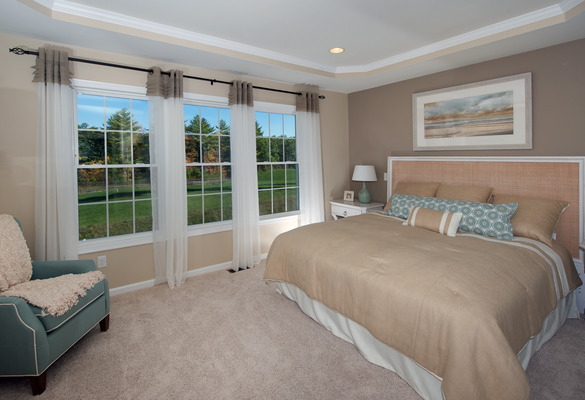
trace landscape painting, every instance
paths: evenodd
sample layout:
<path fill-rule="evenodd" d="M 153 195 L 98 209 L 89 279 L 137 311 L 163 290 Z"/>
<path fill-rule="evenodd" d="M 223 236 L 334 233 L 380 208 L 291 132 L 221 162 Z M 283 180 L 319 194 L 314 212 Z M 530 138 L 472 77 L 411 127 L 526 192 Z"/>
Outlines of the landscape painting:
<path fill-rule="evenodd" d="M 496 149 L 531 148 L 531 124 L 530 73 L 517 76 L 417 94 L 413 95 L 413 127 L 413 150 Z"/>

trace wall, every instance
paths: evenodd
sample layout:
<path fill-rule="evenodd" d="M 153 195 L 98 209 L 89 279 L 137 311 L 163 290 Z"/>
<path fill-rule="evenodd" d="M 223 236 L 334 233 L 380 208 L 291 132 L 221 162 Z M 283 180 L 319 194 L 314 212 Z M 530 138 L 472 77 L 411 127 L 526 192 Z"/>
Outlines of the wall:
<path fill-rule="evenodd" d="M 30 67 L 34 64 L 34 56 L 17 56 L 8 52 L 8 48 L 20 46 L 33 49 L 43 46 L 46 42 L 8 35 L 0 35 L 0 68 L 3 73 L 0 77 L 0 185 L 0 213 L 13 215 L 21 220 L 24 234 L 34 259 L 34 211 L 36 124 L 36 89 L 32 81 L 32 71 Z M 326 99 L 321 101 L 321 120 L 324 190 L 326 205 L 326 215 L 330 215 L 328 200 L 341 196 L 348 183 L 349 166 L 347 102 L 348 95 L 323 91 Z M 106 255 L 108 266 L 102 269 L 108 278 L 112 288 L 155 278 L 151 245 L 144 245 L 79 256 L 84 259 L 96 259 L 98 255 Z M 297 90 L 291 85 L 246 77 L 188 66 L 165 64 L 156 61 L 76 47 L 69 47 L 70 56 L 100 60 L 142 67 L 159 66 L 164 69 L 182 69 L 185 74 L 225 80 L 244 79 L 259 85 L 288 90 Z M 188 266 L 190 270 L 232 261 L 232 235 L 229 231 L 189 238 L 189 255 Z M 144 86 L 146 78 L 142 73 L 78 63 L 72 63 L 73 74 L 75 78 L 140 86 Z M 267 252 L 272 241 L 278 234 L 297 226 L 296 220 L 276 223 L 262 223 L 261 228 L 261 249 L 263 253 Z M 184 91 L 227 97 L 228 86 L 185 79 Z M 255 91 L 255 100 L 290 104 L 294 104 L 294 96 L 264 91 Z"/>
<path fill-rule="evenodd" d="M 386 160 L 389 155 L 410 155 L 445 156 L 483 155 L 502 156 L 516 155 L 529 156 L 559 156 L 585 156 L 585 39 L 555 46 L 438 73 L 355 93 L 349 94 L 349 166 L 352 171 L 355 164 L 366 163 L 375 165 L 379 180 L 368 184 L 374 200 L 385 201 L 386 183 L 382 178 L 386 168 Z M 463 151 L 439 151 L 413 152 L 412 147 L 412 94 L 518 74 L 532 72 L 533 140 L 533 150 Z M 357 192 L 362 184 L 358 182 L 351 182 L 351 188 Z"/>

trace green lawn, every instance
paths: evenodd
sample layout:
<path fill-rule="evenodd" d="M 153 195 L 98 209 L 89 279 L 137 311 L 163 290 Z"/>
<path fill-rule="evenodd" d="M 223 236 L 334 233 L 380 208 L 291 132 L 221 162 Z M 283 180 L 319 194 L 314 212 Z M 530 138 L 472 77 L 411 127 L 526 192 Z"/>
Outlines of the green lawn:
<path fill-rule="evenodd" d="M 143 186 L 135 189 L 135 202 L 127 201 L 132 199 L 132 188 L 123 186 L 109 191 L 109 235 L 113 236 L 152 230 L 152 220 L 150 194 L 150 188 Z M 274 177 L 271 185 L 271 173 L 268 165 L 268 170 L 262 169 L 258 172 L 258 185 L 260 189 L 277 189 L 275 190 L 259 190 L 259 203 L 260 215 L 289 211 L 298 209 L 297 168 L 274 168 L 273 173 Z M 220 184 L 206 184 L 204 196 L 201 184 L 187 184 L 187 197 L 188 225 L 228 220 L 232 219 L 231 188 L 231 182 L 224 181 L 223 201 L 220 192 Z M 79 213 L 80 239 L 87 239 L 104 237 L 108 235 L 107 229 L 106 206 L 105 202 L 106 194 L 105 190 L 87 191 L 78 195 L 79 207 Z M 132 224 L 133 203 L 135 216 L 135 228 Z M 284 200 L 287 196 L 288 207 Z M 89 204 L 87 203 L 102 203 L 104 204 Z"/>

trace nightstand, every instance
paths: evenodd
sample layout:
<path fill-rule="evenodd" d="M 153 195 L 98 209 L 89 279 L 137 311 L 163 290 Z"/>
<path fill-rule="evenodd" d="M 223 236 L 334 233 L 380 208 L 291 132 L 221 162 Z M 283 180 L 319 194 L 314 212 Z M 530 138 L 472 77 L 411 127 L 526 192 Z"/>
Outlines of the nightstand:
<path fill-rule="evenodd" d="M 341 218 L 358 215 L 373 211 L 382 210 L 385 204 L 381 203 L 373 202 L 365 204 L 358 201 L 345 201 L 341 199 L 330 201 L 331 209 L 331 214 L 336 221 L 340 216 Z"/>

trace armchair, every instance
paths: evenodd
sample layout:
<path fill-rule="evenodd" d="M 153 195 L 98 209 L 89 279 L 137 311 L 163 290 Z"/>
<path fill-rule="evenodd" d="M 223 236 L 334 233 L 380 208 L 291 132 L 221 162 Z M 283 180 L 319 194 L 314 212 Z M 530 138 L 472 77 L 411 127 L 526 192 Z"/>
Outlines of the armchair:
<path fill-rule="evenodd" d="M 110 307 L 108 281 L 103 279 L 88 290 L 86 295 L 79 299 L 78 303 L 61 316 L 43 315 L 42 310 L 17 297 L 0 297 L 0 377 L 17 376 L 30 376 L 31 387 L 34 395 L 40 394 L 45 390 L 47 369 L 74 344 L 99 323 L 102 332 L 109 329 L 109 317 Z M 32 280 L 49 278 L 71 273 L 78 274 L 96 270 L 95 263 L 91 260 L 32 262 Z"/>

